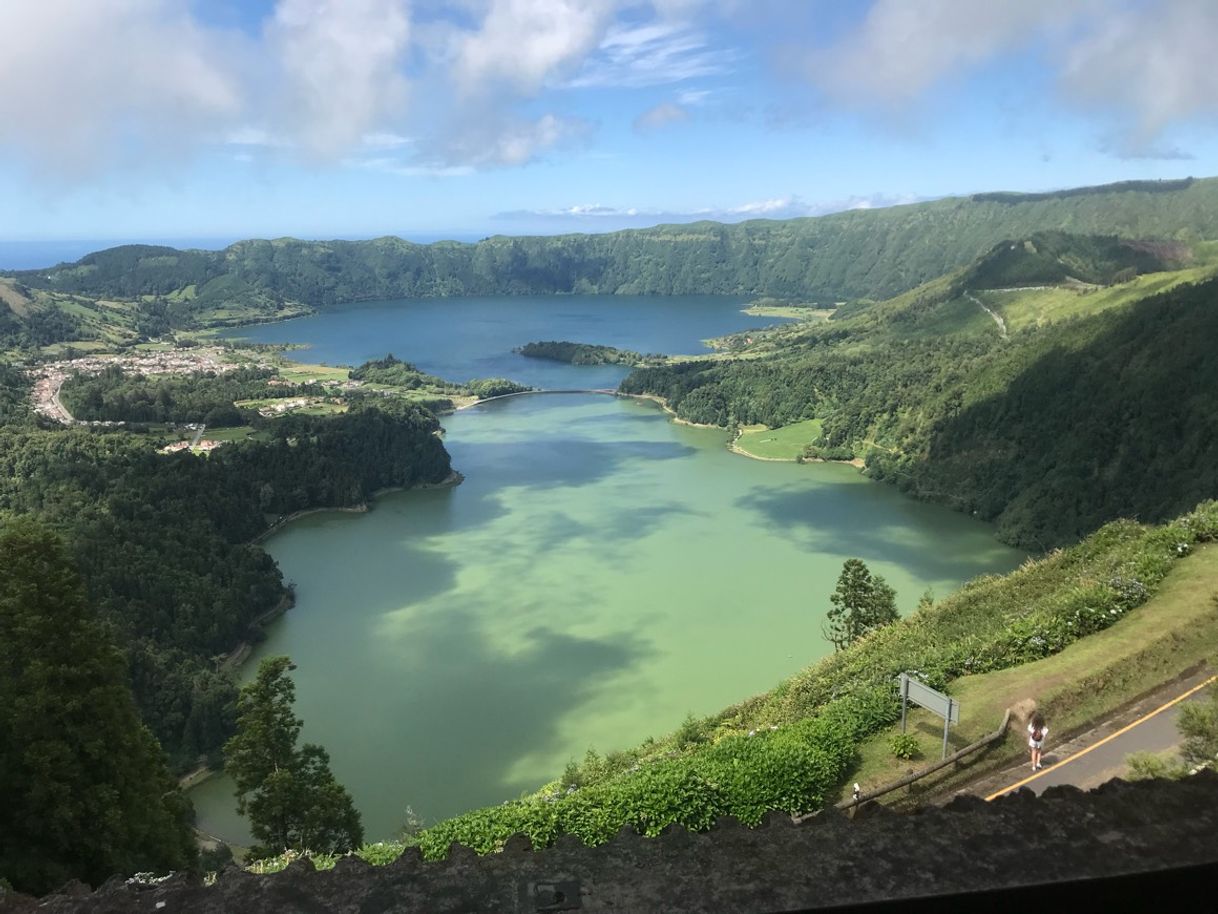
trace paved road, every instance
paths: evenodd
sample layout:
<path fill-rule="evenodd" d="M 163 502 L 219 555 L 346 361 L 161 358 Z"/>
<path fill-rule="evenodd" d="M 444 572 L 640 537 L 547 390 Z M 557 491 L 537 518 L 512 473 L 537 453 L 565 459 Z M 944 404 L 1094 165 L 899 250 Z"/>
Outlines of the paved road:
<path fill-rule="evenodd" d="M 1208 687 L 1196 688 L 1211 679 L 1212 673 L 1204 670 L 1176 684 L 1172 689 L 1162 691 L 1135 706 L 1127 714 L 1063 743 L 1054 742 L 1051 720 L 1050 735 L 1043 758 L 1045 768 L 1033 774 L 1028 761 L 973 785 L 964 792 L 989 798 L 1024 786 L 1038 794 L 1051 786 L 1069 784 L 1086 790 L 1125 774 L 1125 758 L 1135 752 L 1163 752 L 1178 746 L 1180 739 L 1176 726 L 1181 704 L 1187 701 L 1205 700 L 1209 694 Z M 1162 711 L 1163 705 L 1194 689 L 1190 696 Z M 1020 742 L 1026 745 L 1026 737 L 1020 730 Z"/>

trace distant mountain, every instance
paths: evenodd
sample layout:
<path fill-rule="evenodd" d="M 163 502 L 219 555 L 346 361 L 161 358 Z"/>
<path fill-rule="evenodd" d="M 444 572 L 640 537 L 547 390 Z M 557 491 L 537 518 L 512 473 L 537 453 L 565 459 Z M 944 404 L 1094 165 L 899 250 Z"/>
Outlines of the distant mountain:
<path fill-rule="evenodd" d="M 1218 178 L 1164 182 L 1132 182 L 1044 194 L 992 194 L 785 221 L 757 220 L 731 225 L 703 222 L 597 235 L 487 238 L 475 244 L 444 242 L 422 245 L 391 237 L 365 241 L 312 242 L 289 239 L 242 241 L 216 252 L 130 244 L 91 254 L 72 264 L 6 274 L 27 288 L 90 296 L 163 301 L 174 324 L 219 323 L 272 318 L 288 307 L 326 308 L 357 300 L 497 294 L 740 294 L 826 302 L 861 297 L 886 298 L 964 266 L 1003 241 L 1055 230 L 1139 239 L 1191 242 L 1218 236 Z"/>

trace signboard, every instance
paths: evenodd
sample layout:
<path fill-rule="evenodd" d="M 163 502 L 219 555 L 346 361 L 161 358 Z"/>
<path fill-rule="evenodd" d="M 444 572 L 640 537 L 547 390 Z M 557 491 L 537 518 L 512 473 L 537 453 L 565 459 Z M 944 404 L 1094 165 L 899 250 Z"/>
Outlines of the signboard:
<path fill-rule="evenodd" d="M 929 710 L 953 724 L 959 724 L 959 703 L 948 696 L 933 689 L 904 672 L 897 677 L 903 698 Z"/>
<path fill-rule="evenodd" d="M 901 673 L 897 679 L 902 699 L 902 732 L 906 732 L 906 713 L 907 705 L 910 701 L 931 711 L 944 719 L 943 758 L 947 757 L 949 725 L 959 723 L 960 704 L 950 697 L 933 689 L 906 673 Z"/>

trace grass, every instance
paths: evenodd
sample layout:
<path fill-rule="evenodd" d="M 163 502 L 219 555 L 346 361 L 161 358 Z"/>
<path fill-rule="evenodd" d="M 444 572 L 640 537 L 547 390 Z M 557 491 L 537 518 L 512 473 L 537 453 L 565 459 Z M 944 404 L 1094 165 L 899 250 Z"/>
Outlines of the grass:
<path fill-rule="evenodd" d="M 246 426 L 218 428 L 208 427 L 204 433 L 204 438 L 212 440 L 228 442 L 251 440 L 269 440 L 269 433 Z"/>
<path fill-rule="evenodd" d="M 1129 282 L 1106 287 L 1075 289 L 1063 286 L 1043 289 L 1007 292 L 991 290 L 973 292 L 975 296 L 1004 318 L 1010 331 L 1095 314 L 1113 308 L 1121 307 L 1148 296 L 1162 293 L 1184 283 L 1197 282 L 1210 278 L 1218 271 L 1218 248 L 1212 242 L 1195 246 L 1197 257 L 1195 265 L 1182 270 L 1145 274 Z"/>
<path fill-rule="evenodd" d="M 285 360 L 277 368 L 278 375 L 285 380 L 299 384 L 320 381 L 345 381 L 349 379 L 349 368 L 341 366 L 337 367 L 318 364 L 301 363 Z"/>
<path fill-rule="evenodd" d="M 735 442 L 737 448 L 752 456 L 769 459 L 794 460 L 803 454 L 804 447 L 821 436 L 821 419 L 811 419 L 773 430 L 763 427 L 743 430 Z"/>
<path fill-rule="evenodd" d="M 795 305 L 776 303 L 756 302 L 743 309 L 742 313 L 752 316 L 761 316 L 820 321 L 828 320 L 835 312 L 836 308 L 822 308 L 815 305 Z"/>
<path fill-rule="evenodd" d="M 337 403 L 324 402 L 320 403 L 315 403 L 292 411 L 292 414 L 310 416 L 329 416 L 347 412 L 348 408 L 347 403 Z"/>
<path fill-rule="evenodd" d="M 1109 628 L 1081 639 L 1054 656 L 1009 669 L 957 679 L 949 691 L 961 704 L 960 724 L 951 731 L 949 753 L 996 729 L 1006 708 L 1030 697 L 1054 722 L 1059 737 L 1100 722 L 1125 705 L 1215 655 L 1218 650 L 1218 544 L 1210 544 L 1177 563 L 1154 597 Z M 853 781 L 871 789 L 939 759 L 941 750 L 942 721 L 925 710 L 910 708 L 908 729 L 919 741 L 924 757 L 912 762 L 894 759 L 889 744 L 900 725 L 869 738 L 860 748 L 859 765 L 849 778 L 840 798 L 848 799 Z M 963 776 L 950 770 L 927 779 L 926 786 L 939 788 L 1023 757 L 1023 741 L 1007 741 L 1001 749 L 989 752 Z M 897 802 L 906 795 L 898 792 L 892 796 Z"/>

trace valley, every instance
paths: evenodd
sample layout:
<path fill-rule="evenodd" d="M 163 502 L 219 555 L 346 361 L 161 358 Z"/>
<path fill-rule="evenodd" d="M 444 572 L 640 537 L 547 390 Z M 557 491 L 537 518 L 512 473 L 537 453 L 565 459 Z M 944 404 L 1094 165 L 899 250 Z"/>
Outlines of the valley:
<path fill-rule="evenodd" d="M 728 295 L 580 294 L 463 294 L 359 301 L 398 289 L 355 267 L 336 284 L 285 299 L 281 267 L 233 285 L 203 253 L 116 249 L 59 269 L 7 276 L 5 340 L 20 371 L 5 374 L 3 508 L 35 513 L 64 532 L 89 589 L 125 642 L 142 713 L 181 771 L 219 762 L 236 690 L 263 657 L 292 655 L 306 737 L 324 744 L 375 840 L 421 818 L 423 851 L 437 856 L 452 838 L 490 850 L 516 829 L 549 841 L 554 826 L 595 842 L 616 818 L 533 821 L 546 804 L 630 804 L 668 779 L 704 790 L 723 764 L 806 766 L 796 781 L 770 780 L 735 813 L 821 802 L 861 763 L 885 768 L 869 747 L 892 721 L 881 680 L 911 662 L 945 686 L 1033 663 L 1134 612 L 1169 575 L 1160 540 L 1207 544 L 1209 514 L 1171 524 L 1215 491 L 1208 398 L 1179 393 L 1215 387 L 1207 353 L 1218 250 L 1209 240 L 1151 242 L 1046 229 L 995 244 L 927 281 L 872 298 L 777 282 Z M 836 571 L 859 557 L 895 587 L 904 620 L 854 649 L 831 655 L 822 629 Z M 249 841 L 224 777 L 193 787 L 199 829 L 241 847 Z M 1170 218 L 1157 196 L 1209 194 L 1205 181 L 1170 188 L 1085 195 L 1093 218 L 1141 193 L 1152 199 L 1128 225 Z M 424 255 L 383 241 L 332 249 L 344 257 Z M 109 563 L 116 552 L 147 572 L 156 590 L 141 594 Z M 952 204 L 985 219 L 1012 204 L 987 200 Z M 529 391 L 615 391 L 624 396 L 511 397 Z M 1088 584 L 1133 563 L 1135 586 Z M 253 646 L 235 677 L 223 658 L 240 642 Z M 1178 528 L 1104 527 L 1130 514 Z M 693 815 L 677 802 L 642 830 Z M 172 490 L 155 513 L 141 506 L 145 492 Z M 1071 197 L 1017 204 L 1055 213 Z M 162 535 L 184 511 L 191 529 Z M 1179 397 L 1170 416 L 1149 405 Z M 296 243 L 277 243 L 276 256 L 293 257 Z M 436 488 L 457 469 L 461 485 Z"/>

